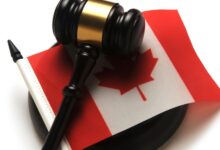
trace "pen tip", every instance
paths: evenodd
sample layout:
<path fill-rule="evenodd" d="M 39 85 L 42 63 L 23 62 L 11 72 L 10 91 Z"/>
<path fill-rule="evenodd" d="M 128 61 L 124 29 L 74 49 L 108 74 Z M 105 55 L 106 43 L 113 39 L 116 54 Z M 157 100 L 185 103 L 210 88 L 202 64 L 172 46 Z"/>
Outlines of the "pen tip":
<path fill-rule="evenodd" d="M 16 62 L 18 60 L 23 58 L 20 52 L 11 40 L 6 41 L 8 42 L 8 44 L 11 56 L 12 57 L 14 62 Z"/>

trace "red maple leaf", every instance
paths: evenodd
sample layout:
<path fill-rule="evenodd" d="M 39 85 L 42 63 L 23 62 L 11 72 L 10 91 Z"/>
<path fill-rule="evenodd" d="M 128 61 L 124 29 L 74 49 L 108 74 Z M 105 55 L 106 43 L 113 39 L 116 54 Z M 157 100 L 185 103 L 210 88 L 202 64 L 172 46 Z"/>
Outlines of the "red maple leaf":
<path fill-rule="evenodd" d="M 97 73 L 96 75 L 97 77 L 100 81 L 99 85 L 106 87 L 117 89 L 119 89 L 122 95 L 135 87 L 136 87 L 138 91 L 143 99 L 143 100 L 147 100 L 145 96 L 139 87 L 139 85 L 140 85 L 153 80 L 151 76 L 151 72 L 152 72 L 157 62 L 157 58 L 153 58 L 152 52 L 150 49 L 145 52 L 141 54 L 139 54 L 134 58 L 126 58 L 112 57 L 107 58 L 112 65 L 113 65 L 114 69 L 111 69 L 104 67 L 102 72 Z"/>

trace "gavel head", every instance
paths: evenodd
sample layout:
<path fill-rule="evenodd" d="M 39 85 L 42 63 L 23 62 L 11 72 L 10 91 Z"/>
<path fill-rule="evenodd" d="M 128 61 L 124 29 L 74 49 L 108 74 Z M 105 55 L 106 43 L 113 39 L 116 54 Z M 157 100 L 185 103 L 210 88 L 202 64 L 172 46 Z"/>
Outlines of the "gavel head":
<path fill-rule="evenodd" d="M 76 46 L 82 43 L 89 43 L 94 45 L 100 48 L 105 54 L 124 55 L 130 55 L 136 52 L 139 48 L 142 42 L 144 33 L 145 25 L 145 21 L 139 10 L 132 9 L 125 13 L 123 9 L 119 4 L 100 0 L 61 0 L 58 5 L 55 12 L 53 22 L 53 30 L 58 42 L 65 45 L 71 43 Z"/>

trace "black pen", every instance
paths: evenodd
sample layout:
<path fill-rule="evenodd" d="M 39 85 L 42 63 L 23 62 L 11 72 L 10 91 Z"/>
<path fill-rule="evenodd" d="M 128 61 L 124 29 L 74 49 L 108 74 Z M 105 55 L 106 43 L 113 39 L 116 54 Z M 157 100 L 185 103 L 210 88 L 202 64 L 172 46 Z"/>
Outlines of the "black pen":
<path fill-rule="evenodd" d="M 46 126 L 48 130 L 49 130 L 54 120 L 55 116 L 53 111 L 51 107 L 47 107 L 50 106 L 50 105 L 46 96 L 30 64 L 27 58 L 23 58 L 22 54 L 21 53 L 13 43 L 11 40 L 8 40 L 8 44 L 11 56 L 13 60 L 17 65 L 22 76 L 34 101 L 37 107 Z M 66 139 L 64 139 L 61 143 L 61 149 L 63 150 L 67 150 L 71 149 Z"/>

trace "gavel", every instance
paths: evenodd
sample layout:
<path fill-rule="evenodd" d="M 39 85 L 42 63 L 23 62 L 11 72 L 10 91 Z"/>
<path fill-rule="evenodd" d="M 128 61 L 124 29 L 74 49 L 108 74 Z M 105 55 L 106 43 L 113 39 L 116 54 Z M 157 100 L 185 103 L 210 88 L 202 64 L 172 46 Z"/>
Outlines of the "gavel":
<path fill-rule="evenodd" d="M 55 11 L 53 21 L 53 32 L 59 44 L 66 45 L 73 45 L 71 50 L 68 51 L 72 58 L 76 58 L 74 65 L 74 73 L 68 85 L 63 89 L 63 99 L 61 105 L 46 139 L 42 150 L 54 150 L 58 149 L 60 143 L 72 118 L 74 107 L 77 101 L 81 99 L 83 89 L 85 85 L 85 82 L 95 65 L 100 53 L 103 53 L 107 55 L 128 56 L 135 55 L 138 51 L 143 40 L 145 25 L 145 20 L 140 11 L 135 9 L 131 9 L 124 13 L 123 7 L 117 3 L 100 0 L 61 0 L 58 5 Z"/>

